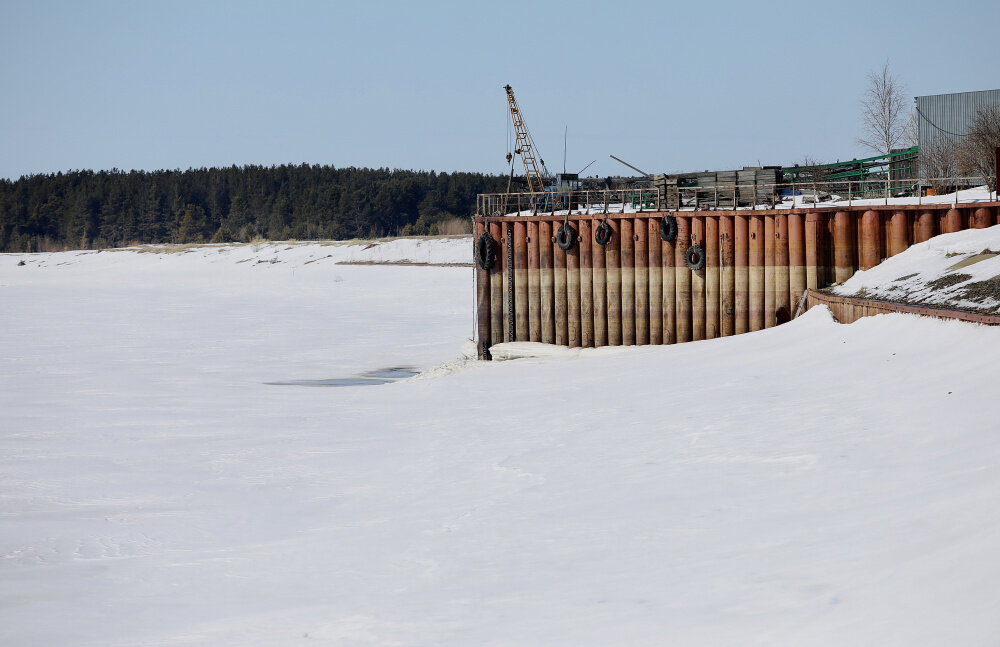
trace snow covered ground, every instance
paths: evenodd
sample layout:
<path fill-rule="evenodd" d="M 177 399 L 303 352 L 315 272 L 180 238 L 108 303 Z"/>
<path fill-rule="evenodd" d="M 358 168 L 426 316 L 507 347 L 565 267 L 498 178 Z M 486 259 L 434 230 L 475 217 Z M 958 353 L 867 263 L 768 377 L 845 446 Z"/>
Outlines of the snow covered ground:
<path fill-rule="evenodd" d="M 996 201 L 996 194 L 989 191 L 987 186 L 983 186 L 935 196 L 916 196 L 860 199 L 839 195 L 832 196 L 830 200 L 815 202 L 812 195 L 802 195 L 787 198 L 778 208 L 797 208 L 847 206 L 912 205 L 930 205 L 965 204 Z"/>
<path fill-rule="evenodd" d="M 938 236 L 916 245 L 868 270 L 858 272 L 843 284 L 831 289 L 834 293 L 846 296 L 858 296 L 919 304 L 924 304 L 993 313 L 1000 311 L 1000 225 L 980 230 L 966 230 Z"/>
<path fill-rule="evenodd" d="M 815 200 L 815 195 L 805 184 L 801 195 L 788 196 L 773 206 L 763 204 L 738 208 L 737 210 L 766 209 L 792 209 L 827 208 L 841 206 L 941 205 L 946 204 L 970 204 L 997 201 L 997 193 L 989 191 L 987 185 L 936 196 L 889 197 L 860 199 L 844 195 L 833 195 L 819 201 Z M 607 213 L 639 213 L 638 207 L 631 204 L 616 203 L 607 205 Z M 585 205 L 572 211 L 573 214 L 587 214 L 594 215 L 603 213 L 605 208 L 603 204 Z M 524 210 L 506 215 L 528 216 L 537 215 L 531 210 Z M 555 210 L 554 215 L 567 215 L 567 210 Z M 705 189 L 702 200 L 706 199 L 709 189 Z M 694 207 L 684 207 L 683 211 L 694 210 Z M 722 189 L 718 195 L 723 196 Z"/>
<path fill-rule="evenodd" d="M 899 315 L 879 316 L 841 327 L 819 308 L 780 328 L 707 342 L 489 363 L 455 361 L 472 329 L 472 272 L 469 268 L 336 265 L 329 245 L 193 248 L 182 253 L 116 252 L 0 256 L 0 645 L 994 645 L 1000 632 L 1000 449 L 996 410 L 1000 329 Z M 272 383 L 347 378 L 389 367 L 431 368 L 447 362 L 449 367 L 385 385 L 325 388 Z"/>

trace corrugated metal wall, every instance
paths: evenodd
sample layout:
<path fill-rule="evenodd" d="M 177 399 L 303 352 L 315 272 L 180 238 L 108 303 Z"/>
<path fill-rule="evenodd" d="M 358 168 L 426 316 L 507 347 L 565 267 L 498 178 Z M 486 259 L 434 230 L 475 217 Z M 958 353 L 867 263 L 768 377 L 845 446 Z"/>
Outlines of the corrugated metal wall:
<path fill-rule="evenodd" d="M 918 143 L 921 151 L 941 139 L 960 142 L 969 131 L 973 120 L 978 110 L 991 105 L 1000 105 L 1000 89 L 916 97 L 916 107 L 919 121 L 918 134 Z M 926 177 L 928 173 L 921 169 L 921 175 Z"/>

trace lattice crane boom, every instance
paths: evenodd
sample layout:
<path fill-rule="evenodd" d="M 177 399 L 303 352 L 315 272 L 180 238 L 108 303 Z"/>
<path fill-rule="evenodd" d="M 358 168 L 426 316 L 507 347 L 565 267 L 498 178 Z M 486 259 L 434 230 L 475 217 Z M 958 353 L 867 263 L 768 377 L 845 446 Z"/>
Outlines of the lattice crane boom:
<path fill-rule="evenodd" d="M 541 163 L 541 167 L 544 171 L 544 161 L 536 158 L 536 150 L 519 108 L 511 86 L 509 84 L 504 86 L 506 93 L 515 135 L 515 152 L 520 154 L 523 163 L 529 191 L 532 195 L 544 193 L 544 175 L 539 169 L 539 160 Z"/>

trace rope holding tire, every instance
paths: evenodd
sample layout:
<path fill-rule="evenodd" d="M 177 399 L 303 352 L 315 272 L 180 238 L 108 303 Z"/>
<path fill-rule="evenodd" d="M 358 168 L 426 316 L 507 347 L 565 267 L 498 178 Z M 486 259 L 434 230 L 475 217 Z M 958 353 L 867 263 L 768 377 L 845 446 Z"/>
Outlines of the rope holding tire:
<path fill-rule="evenodd" d="M 564 222 L 557 231 L 556 238 L 556 242 L 560 249 L 567 251 L 573 247 L 577 234 L 576 230 L 567 222 Z"/>
<path fill-rule="evenodd" d="M 689 247 L 685 254 L 685 264 L 689 269 L 697 271 L 703 269 L 705 266 L 705 255 L 704 248 L 700 245 L 695 245 L 690 247 Z"/>
<path fill-rule="evenodd" d="M 603 220 L 600 225 L 597 226 L 595 230 L 595 242 L 600 245 L 603 246 L 607 245 L 610 241 L 613 234 L 613 230 L 606 220 Z"/>
<path fill-rule="evenodd" d="M 666 215 L 660 222 L 660 235 L 662 240 L 666 242 L 672 242 L 676 239 L 678 232 L 678 227 L 676 219 L 673 215 Z"/>
<path fill-rule="evenodd" d="M 484 232 L 476 241 L 474 248 L 474 255 L 477 266 L 481 269 L 487 271 L 491 270 L 495 264 L 496 260 L 496 246 L 495 242 L 488 232 Z"/>

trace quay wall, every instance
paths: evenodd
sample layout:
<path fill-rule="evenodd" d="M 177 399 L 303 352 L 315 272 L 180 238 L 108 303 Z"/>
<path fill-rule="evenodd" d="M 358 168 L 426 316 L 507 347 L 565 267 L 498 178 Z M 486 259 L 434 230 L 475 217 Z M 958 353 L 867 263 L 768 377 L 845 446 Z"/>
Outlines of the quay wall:
<path fill-rule="evenodd" d="M 858 206 L 790 210 L 660 211 L 630 213 L 476 217 L 474 243 L 481 246 L 481 236 L 489 233 L 489 270 L 477 265 L 477 330 L 480 355 L 485 358 L 491 345 L 511 341 L 531 341 L 578 347 L 680 343 L 756 331 L 789 321 L 807 290 L 815 290 L 847 280 L 855 271 L 867 269 L 937 234 L 1000 224 L 1000 202 L 950 205 Z M 665 218 L 675 225 L 676 237 L 660 235 Z M 604 223 L 611 236 L 604 245 L 594 238 Z M 564 223 L 573 228 L 571 239 L 556 240 Z"/>

